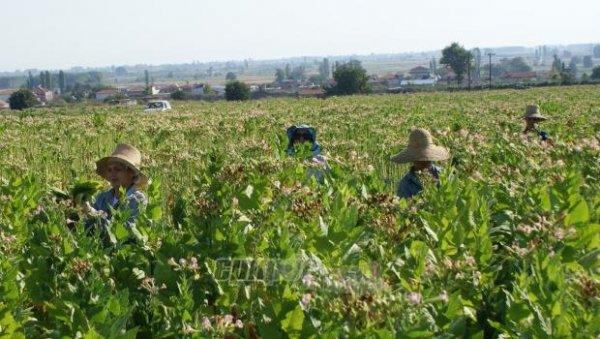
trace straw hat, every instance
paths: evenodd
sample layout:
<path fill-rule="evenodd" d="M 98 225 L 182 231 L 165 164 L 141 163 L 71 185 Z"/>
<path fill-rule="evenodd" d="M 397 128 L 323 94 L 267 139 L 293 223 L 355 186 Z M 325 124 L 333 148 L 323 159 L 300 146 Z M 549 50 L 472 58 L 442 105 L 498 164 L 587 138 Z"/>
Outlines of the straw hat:
<path fill-rule="evenodd" d="M 408 146 L 402 151 L 391 158 L 391 162 L 404 163 L 418 161 L 439 161 L 449 159 L 449 153 L 447 149 L 443 147 L 434 145 L 430 132 L 425 129 L 419 127 L 418 129 L 412 130 L 409 136 Z"/>
<path fill-rule="evenodd" d="M 96 172 L 103 178 L 107 180 L 106 173 L 110 161 L 115 161 L 124 164 L 135 172 L 137 179 L 135 183 L 135 188 L 143 188 L 147 185 L 148 179 L 146 175 L 142 173 L 140 169 L 142 156 L 139 150 L 133 146 L 126 144 L 118 144 L 111 156 L 105 157 L 96 162 Z"/>
<path fill-rule="evenodd" d="M 527 105 L 526 107 L 526 111 L 523 117 L 523 119 L 528 119 L 526 118 L 541 120 L 547 120 L 547 118 L 541 115 L 539 111 L 539 106 L 537 105 Z"/>

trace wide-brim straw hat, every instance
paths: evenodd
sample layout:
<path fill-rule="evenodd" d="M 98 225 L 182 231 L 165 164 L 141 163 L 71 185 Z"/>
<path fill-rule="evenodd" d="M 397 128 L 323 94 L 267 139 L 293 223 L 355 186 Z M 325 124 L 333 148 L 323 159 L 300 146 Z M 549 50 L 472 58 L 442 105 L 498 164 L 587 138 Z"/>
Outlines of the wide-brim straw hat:
<path fill-rule="evenodd" d="M 134 171 L 136 176 L 134 186 L 139 189 L 146 187 L 148 180 L 147 176 L 141 171 L 141 162 L 142 156 L 139 150 L 133 146 L 126 144 L 119 144 L 111 155 L 112 156 L 104 157 L 96 162 L 96 173 L 106 180 L 108 180 L 106 173 L 110 162 L 113 161 L 121 163 L 125 165 Z"/>
<path fill-rule="evenodd" d="M 419 128 L 411 131 L 407 147 L 399 153 L 391 157 L 391 161 L 397 163 L 403 163 L 419 161 L 440 161 L 449 159 L 449 151 L 444 147 L 435 145 L 430 133 L 425 129 Z"/>
<path fill-rule="evenodd" d="M 532 119 L 543 120 L 547 120 L 547 117 L 542 116 L 538 105 L 527 105 L 526 108 L 525 114 L 523 115 L 523 119 Z"/>

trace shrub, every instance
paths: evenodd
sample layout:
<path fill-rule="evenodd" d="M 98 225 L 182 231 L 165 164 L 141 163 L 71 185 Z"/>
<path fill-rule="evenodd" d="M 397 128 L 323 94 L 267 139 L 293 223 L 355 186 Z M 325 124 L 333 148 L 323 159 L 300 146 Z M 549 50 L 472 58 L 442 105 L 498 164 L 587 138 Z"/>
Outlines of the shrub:
<path fill-rule="evenodd" d="M 227 84 L 225 90 L 225 96 L 226 100 L 231 101 L 242 101 L 250 99 L 250 89 L 248 85 L 242 82 L 238 81 L 234 81 Z"/>
<path fill-rule="evenodd" d="M 16 110 L 20 110 L 32 107 L 37 104 L 37 99 L 33 93 L 33 92 L 27 89 L 20 89 L 12 94 L 9 98 L 9 104 L 11 109 Z"/>

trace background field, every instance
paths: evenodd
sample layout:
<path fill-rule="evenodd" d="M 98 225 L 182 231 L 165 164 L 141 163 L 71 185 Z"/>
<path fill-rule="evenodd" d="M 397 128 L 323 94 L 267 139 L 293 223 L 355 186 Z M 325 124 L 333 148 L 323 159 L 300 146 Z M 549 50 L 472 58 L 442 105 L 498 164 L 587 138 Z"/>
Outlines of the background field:
<path fill-rule="evenodd" d="M 337 97 L 326 99 L 289 99 L 207 103 L 176 103 L 172 112 L 148 115 L 139 107 L 122 108 L 83 106 L 0 114 L 0 333 L 53 337 L 81 335 L 173 335 L 265 337 L 410 336 L 525 336 L 588 337 L 600 334 L 598 263 L 600 252 L 600 86 L 581 86 L 504 91 Z M 118 142 L 129 142 L 143 151 L 145 170 L 153 181 L 147 192 L 150 204 L 133 232 L 117 221 L 112 231 L 117 243 L 103 245 L 101 240 L 67 228 L 65 221 L 77 208 L 73 201 L 57 199 L 53 191 L 71 189 L 79 182 L 96 179 L 94 161 L 110 153 Z M 429 182 L 422 196 L 407 202 L 392 197 L 396 183 L 409 167 L 390 164 L 389 157 L 405 145 L 412 127 L 427 127 L 438 143 L 450 149 L 453 159 L 441 164 L 446 170 L 440 188 Z M 218 281 L 215 260 L 223 257 L 287 260 L 305 265 L 304 280 L 281 279 L 272 285 Z M 314 125 L 332 169 L 324 185 L 304 181 L 307 163 L 285 156 L 285 127 L 299 122 Z M 554 147 L 523 137 L 521 115 L 528 103 L 540 104 Z M 137 245 L 125 242 L 129 236 L 137 238 Z"/>

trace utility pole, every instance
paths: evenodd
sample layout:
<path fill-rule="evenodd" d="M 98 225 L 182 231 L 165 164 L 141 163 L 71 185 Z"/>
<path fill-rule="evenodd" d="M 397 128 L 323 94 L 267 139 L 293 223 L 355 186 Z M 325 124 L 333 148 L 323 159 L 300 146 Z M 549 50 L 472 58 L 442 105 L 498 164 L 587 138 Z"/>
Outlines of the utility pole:
<path fill-rule="evenodd" d="M 492 64 L 491 60 L 493 55 L 495 55 L 494 53 L 488 52 L 487 54 L 489 58 L 489 89 L 491 89 L 492 85 Z"/>
<path fill-rule="evenodd" d="M 467 65 L 468 83 L 468 89 L 470 92 L 471 88 L 471 62 L 469 57 L 467 60 Z"/>
<path fill-rule="evenodd" d="M 468 90 L 471 90 L 471 67 L 473 55 L 469 52 L 469 54 L 467 58 L 467 65 L 468 83 Z"/>

